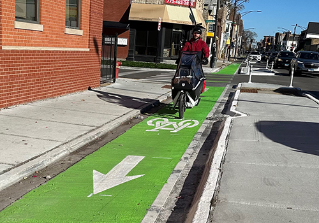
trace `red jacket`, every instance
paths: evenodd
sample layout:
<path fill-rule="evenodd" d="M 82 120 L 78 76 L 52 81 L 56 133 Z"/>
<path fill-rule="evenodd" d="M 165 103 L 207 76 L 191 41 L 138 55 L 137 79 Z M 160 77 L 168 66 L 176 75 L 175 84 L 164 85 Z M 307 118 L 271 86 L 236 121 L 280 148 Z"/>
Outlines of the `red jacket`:
<path fill-rule="evenodd" d="M 207 45 L 202 39 L 198 39 L 197 42 L 193 37 L 192 39 L 185 43 L 185 44 L 182 49 L 182 51 L 202 51 L 203 53 L 203 57 L 209 58 L 209 49 Z"/>

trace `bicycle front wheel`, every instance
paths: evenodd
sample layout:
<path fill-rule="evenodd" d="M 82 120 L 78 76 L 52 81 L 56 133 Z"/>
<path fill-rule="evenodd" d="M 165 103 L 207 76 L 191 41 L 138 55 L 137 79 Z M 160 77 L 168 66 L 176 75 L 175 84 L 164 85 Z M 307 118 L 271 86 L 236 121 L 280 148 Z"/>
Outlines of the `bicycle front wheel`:
<path fill-rule="evenodd" d="M 185 111 L 186 109 L 185 93 L 183 92 L 181 92 L 179 100 L 179 118 L 182 119 Z"/>

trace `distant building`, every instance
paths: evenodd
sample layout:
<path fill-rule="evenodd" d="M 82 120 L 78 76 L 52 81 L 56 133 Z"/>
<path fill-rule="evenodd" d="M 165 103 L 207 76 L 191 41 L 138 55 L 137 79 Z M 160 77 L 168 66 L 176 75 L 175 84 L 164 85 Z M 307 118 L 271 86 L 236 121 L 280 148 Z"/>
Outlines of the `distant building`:
<path fill-rule="evenodd" d="M 275 49 L 275 37 L 273 36 L 264 36 L 264 38 L 262 42 L 263 49 L 265 52 L 270 51 L 274 51 Z"/>
<path fill-rule="evenodd" d="M 307 29 L 301 32 L 300 39 L 298 47 L 298 50 L 317 51 L 319 52 L 319 23 L 315 22 L 309 22 L 308 25 Z"/>

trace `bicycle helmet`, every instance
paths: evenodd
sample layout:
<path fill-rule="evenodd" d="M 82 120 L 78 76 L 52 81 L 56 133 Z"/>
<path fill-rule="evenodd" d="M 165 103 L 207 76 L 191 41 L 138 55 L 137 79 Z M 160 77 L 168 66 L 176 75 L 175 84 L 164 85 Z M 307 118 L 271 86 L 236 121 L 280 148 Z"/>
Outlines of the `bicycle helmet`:
<path fill-rule="evenodd" d="M 193 33 L 195 32 L 199 32 L 197 33 L 202 34 L 202 31 L 200 27 L 196 27 L 196 25 L 193 29 Z"/>

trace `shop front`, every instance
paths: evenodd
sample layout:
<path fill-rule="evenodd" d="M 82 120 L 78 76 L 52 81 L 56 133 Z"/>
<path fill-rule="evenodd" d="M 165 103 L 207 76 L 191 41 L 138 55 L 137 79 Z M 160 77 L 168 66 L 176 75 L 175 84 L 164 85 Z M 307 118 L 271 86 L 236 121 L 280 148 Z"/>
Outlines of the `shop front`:
<path fill-rule="evenodd" d="M 129 50 L 127 60 L 157 62 L 161 62 L 165 59 L 177 59 L 179 55 L 182 46 L 190 37 L 191 31 L 195 24 L 202 23 L 202 26 L 205 26 L 205 23 L 200 12 L 195 9 L 190 10 L 188 7 L 182 7 L 170 5 L 162 5 L 144 4 L 132 3 L 129 17 L 130 25 Z"/>

